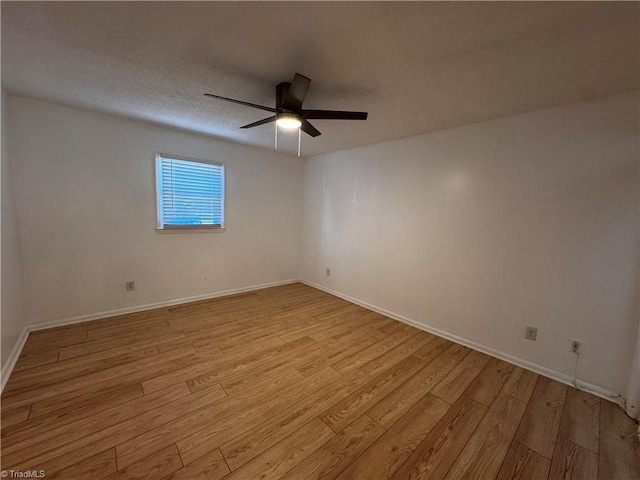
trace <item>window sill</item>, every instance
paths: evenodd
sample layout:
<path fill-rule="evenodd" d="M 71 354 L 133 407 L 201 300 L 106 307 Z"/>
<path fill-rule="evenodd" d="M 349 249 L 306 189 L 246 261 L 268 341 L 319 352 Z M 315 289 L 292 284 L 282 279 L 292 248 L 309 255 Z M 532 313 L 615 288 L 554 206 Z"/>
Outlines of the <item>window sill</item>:
<path fill-rule="evenodd" d="M 206 233 L 204 232 L 212 233 L 216 232 L 221 233 L 227 229 L 224 227 L 218 227 L 196 226 L 185 226 L 183 227 L 159 228 L 155 229 L 157 233 L 166 234 L 196 233 Z"/>

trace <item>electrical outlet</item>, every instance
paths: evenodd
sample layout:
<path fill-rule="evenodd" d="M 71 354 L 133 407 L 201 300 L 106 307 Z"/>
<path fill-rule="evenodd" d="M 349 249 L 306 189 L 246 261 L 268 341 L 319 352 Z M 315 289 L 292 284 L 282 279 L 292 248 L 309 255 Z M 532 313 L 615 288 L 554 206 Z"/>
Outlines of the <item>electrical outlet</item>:
<path fill-rule="evenodd" d="M 134 291 L 135 289 L 135 282 L 133 281 L 127 281 L 126 284 L 126 291 Z"/>
<path fill-rule="evenodd" d="M 326 276 L 330 276 L 331 275 L 331 271 L 330 268 L 327 268 L 326 271 Z"/>
<path fill-rule="evenodd" d="M 574 339 L 572 339 L 570 343 L 570 349 L 569 351 L 578 355 L 580 355 L 581 351 L 581 341 Z"/>
<path fill-rule="evenodd" d="M 536 341 L 537 335 L 537 327 L 527 326 L 525 330 L 525 338 L 532 341 Z"/>

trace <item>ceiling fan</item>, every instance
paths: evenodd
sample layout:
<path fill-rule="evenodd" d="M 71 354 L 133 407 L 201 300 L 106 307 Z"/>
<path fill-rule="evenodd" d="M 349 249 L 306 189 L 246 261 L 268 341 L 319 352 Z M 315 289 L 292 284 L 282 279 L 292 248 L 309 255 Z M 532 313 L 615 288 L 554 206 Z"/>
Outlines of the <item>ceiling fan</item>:
<path fill-rule="evenodd" d="M 364 112 L 321 110 L 308 110 L 302 109 L 302 105 L 312 80 L 297 72 L 291 82 L 282 82 L 276 86 L 275 108 L 255 104 L 208 93 L 203 95 L 251 107 L 274 113 L 276 115 L 239 127 L 244 129 L 251 128 L 276 121 L 277 126 L 292 129 L 299 129 L 312 137 L 318 137 L 321 133 L 308 120 L 312 119 L 333 120 L 366 120 L 368 113 Z"/>

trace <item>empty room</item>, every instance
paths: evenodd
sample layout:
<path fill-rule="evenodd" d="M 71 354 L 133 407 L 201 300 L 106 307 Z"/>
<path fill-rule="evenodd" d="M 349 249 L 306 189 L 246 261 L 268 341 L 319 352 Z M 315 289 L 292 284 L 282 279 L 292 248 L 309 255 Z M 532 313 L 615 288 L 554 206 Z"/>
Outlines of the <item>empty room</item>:
<path fill-rule="evenodd" d="M 33 2 L 1 1 L 1 399 L 0 474 L 2 478 L 181 480 L 478 480 L 640 480 L 640 2 Z"/>

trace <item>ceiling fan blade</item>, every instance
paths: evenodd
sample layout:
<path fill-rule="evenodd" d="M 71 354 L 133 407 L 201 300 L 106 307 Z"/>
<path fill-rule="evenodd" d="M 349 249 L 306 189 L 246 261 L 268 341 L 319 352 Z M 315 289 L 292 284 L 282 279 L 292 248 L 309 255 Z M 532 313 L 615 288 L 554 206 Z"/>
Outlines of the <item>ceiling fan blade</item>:
<path fill-rule="evenodd" d="M 272 117 L 257 121 L 241 127 L 239 128 L 246 129 L 251 128 L 272 122 L 276 120 L 276 116 L 272 116 Z"/>
<path fill-rule="evenodd" d="M 307 93 L 311 80 L 307 77 L 298 73 L 296 73 L 289 87 L 282 106 L 287 109 L 296 111 L 300 110 Z"/>
<path fill-rule="evenodd" d="M 225 97 L 207 93 L 203 95 L 219 99 L 238 104 L 255 108 L 275 113 L 277 109 L 273 108 L 264 106 L 251 103 L 238 100 Z"/>
<path fill-rule="evenodd" d="M 316 137 L 322 134 L 321 133 L 320 131 L 319 131 L 312 125 L 307 121 L 303 120 L 301 127 L 300 127 L 302 131 L 306 133 L 312 137 Z"/>
<path fill-rule="evenodd" d="M 302 110 L 302 116 L 306 119 L 325 119 L 348 120 L 367 120 L 368 112 L 339 111 L 325 110 Z"/>

